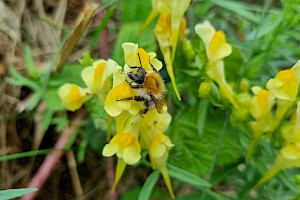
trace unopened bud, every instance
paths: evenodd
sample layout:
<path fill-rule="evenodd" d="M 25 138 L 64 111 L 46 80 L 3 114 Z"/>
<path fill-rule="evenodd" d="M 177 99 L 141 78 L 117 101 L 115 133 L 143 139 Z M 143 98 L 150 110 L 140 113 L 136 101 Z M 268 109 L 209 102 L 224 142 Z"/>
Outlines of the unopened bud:
<path fill-rule="evenodd" d="M 206 81 L 204 82 L 202 82 L 199 87 L 198 94 L 199 97 L 202 98 L 207 98 L 211 92 L 212 88 L 210 82 Z"/>

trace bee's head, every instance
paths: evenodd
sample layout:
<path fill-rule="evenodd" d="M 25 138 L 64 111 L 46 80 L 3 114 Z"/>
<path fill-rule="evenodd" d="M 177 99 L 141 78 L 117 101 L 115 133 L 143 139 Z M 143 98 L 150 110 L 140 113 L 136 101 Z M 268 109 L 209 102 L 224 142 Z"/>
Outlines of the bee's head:
<path fill-rule="evenodd" d="M 146 73 L 147 73 L 142 67 L 138 67 L 140 68 L 131 71 L 127 73 L 128 77 L 133 81 L 139 84 L 143 84 L 145 79 Z"/>

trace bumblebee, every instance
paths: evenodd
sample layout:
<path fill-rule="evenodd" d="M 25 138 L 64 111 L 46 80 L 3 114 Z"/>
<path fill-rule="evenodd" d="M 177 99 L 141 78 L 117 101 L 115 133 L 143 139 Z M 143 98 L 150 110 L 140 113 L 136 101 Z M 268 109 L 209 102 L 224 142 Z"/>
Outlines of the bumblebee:
<path fill-rule="evenodd" d="M 138 93 L 138 95 L 117 100 L 118 101 L 124 101 L 133 100 L 137 101 L 144 102 L 145 108 L 145 109 L 140 111 L 140 114 L 145 114 L 151 109 L 156 108 L 157 112 L 161 114 L 163 113 L 163 109 L 165 102 L 164 94 L 165 90 L 165 87 L 164 82 L 162 78 L 159 74 L 157 70 L 151 64 L 152 70 L 146 71 L 142 66 L 139 54 L 138 55 L 141 66 L 128 66 L 133 70 L 127 73 L 128 78 L 132 81 L 131 82 L 127 81 L 131 88 L 136 89 L 137 89 Z"/>

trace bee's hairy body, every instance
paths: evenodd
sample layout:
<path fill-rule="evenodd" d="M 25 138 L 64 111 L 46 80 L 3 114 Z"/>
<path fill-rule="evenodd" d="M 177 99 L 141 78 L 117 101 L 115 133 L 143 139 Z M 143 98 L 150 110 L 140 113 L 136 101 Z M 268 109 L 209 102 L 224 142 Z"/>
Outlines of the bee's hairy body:
<path fill-rule="evenodd" d="M 145 114 L 151 109 L 156 109 L 158 113 L 163 113 L 163 109 L 165 101 L 164 98 L 165 87 L 164 82 L 162 78 L 158 73 L 156 69 L 152 66 L 153 70 L 148 71 L 148 72 L 140 66 L 131 66 L 133 67 L 128 66 L 133 69 L 135 69 L 127 73 L 128 77 L 131 81 L 131 82 L 127 81 L 131 88 L 136 89 L 137 89 L 137 96 L 129 97 L 122 99 L 121 99 L 117 101 L 127 100 L 131 100 L 140 101 L 144 102 L 145 108 L 145 109 L 140 111 L 141 114 Z"/>

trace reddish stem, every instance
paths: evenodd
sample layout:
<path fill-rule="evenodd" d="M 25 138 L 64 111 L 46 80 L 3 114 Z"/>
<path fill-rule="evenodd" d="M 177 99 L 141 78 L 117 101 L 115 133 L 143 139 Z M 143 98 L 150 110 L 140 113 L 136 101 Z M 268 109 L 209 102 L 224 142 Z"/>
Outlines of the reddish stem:
<path fill-rule="evenodd" d="M 56 150 L 48 154 L 40 167 L 35 175 L 31 180 L 27 187 L 30 188 L 42 188 L 42 187 L 56 166 L 57 162 L 59 161 L 63 154 L 63 152 L 61 149 L 65 148 L 70 138 L 74 132 L 75 128 L 80 122 L 83 117 L 83 115 L 77 115 L 72 124 L 71 127 L 66 127 L 61 134 L 60 138 L 59 138 L 54 147 Z M 22 197 L 21 200 L 33 200 L 39 192 L 33 192 L 29 194 Z"/>
<path fill-rule="evenodd" d="M 107 28 L 104 28 L 100 36 L 100 54 L 103 59 L 108 59 L 109 57 L 110 50 L 109 41 L 109 36 Z M 115 170 L 114 159 L 113 157 L 109 157 L 107 163 L 107 175 L 108 181 L 110 188 L 113 188 L 115 176 Z M 101 12 L 97 14 L 97 18 L 100 22 L 102 20 L 106 13 L 105 9 L 104 11 Z M 117 200 L 118 198 L 117 192 L 113 191 L 111 193 L 111 200 Z"/>

